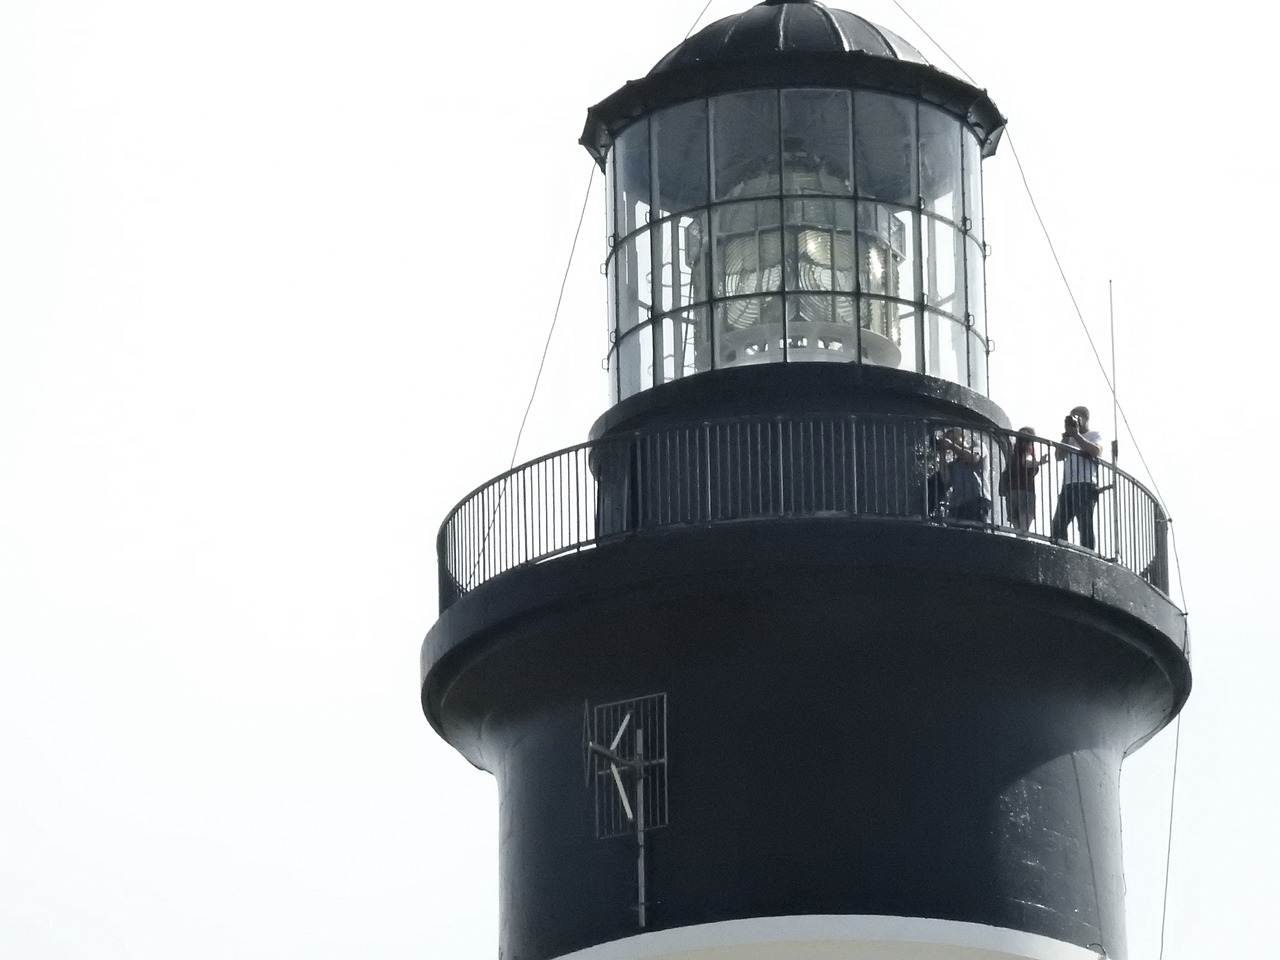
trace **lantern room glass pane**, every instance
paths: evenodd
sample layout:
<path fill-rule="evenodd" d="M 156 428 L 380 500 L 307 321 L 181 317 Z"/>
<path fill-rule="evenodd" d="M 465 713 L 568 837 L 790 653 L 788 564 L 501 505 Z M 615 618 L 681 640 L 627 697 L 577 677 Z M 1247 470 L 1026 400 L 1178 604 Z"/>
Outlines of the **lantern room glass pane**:
<path fill-rule="evenodd" d="M 707 101 L 697 100 L 660 111 L 652 117 L 654 192 L 654 206 L 661 215 L 683 211 L 706 204 L 709 196 L 708 184 L 709 172 Z"/>
<path fill-rule="evenodd" d="M 615 226 L 616 189 L 615 180 L 616 148 L 609 151 L 606 162 L 606 183 L 607 187 L 606 222 L 608 252 L 606 262 L 606 281 L 608 312 L 607 317 L 610 333 L 610 342 L 612 342 L 618 314 L 617 281 L 617 271 L 613 256 L 613 250 L 617 237 Z M 616 401 L 616 377 L 611 376 L 613 383 L 612 393 Z"/>
<path fill-rule="evenodd" d="M 822 174 L 822 193 L 852 194 L 851 93 L 846 90 L 797 89 L 781 91 L 781 133 L 783 173 L 789 184 L 796 178 Z M 789 187 L 787 192 L 798 192 Z"/>
<path fill-rule="evenodd" d="M 963 324 L 933 311 L 926 311 L 925 317 L 926 357 L 926 371 L 929 375 L 964 385 L 968 383 L 968 332 Z"/>
<path fill-rule="evenodd" d="M 919 135 L 920 191 L 925 211 L 944 217 L 956 224 L 962 224 L 964 215 L 961 169 L 960 122 L 953 116 L 933 107 L 922 105 L 919 109 Z"/>
<path fill-rule="evenodd" d="M 696 276 L 702 240 L 706 235 L 706 213 L 701 211 L 694 214 L 675 215 L 653 226 L 655 241 L 654 259 L 658 285 L 655 311 L 664 313 L 706 298 L 705 279 Z"/>
<path fill-rule="evenodd" d="M 609 264 L 610 279 L 616 286 L 616 330 L 621 334 L 648 318 L 651 312 L 651 288 L 652 272 L 650 231 L 644 230 L 618 243 Z"/>
<path fill-rule="evenodd" d="M 647 117 L 626 129 L 619 137 L 614 149 L 615 161 L 615 178 L 614 228 L 616 236 L 624 237 L 648 222 L 650 207 L 650 178 L 649 123 Z"/>
<path fill-rule="evenodd" d="M 859 90 L 854 96 L 854 143 L 857 192 L 859 196 L 915 206 L 919 194 L 917 172 L 916 103 L 904 98 Z"/>
<path fill-rule="evenodd" d="M 858 267 L 858 287 L 864 296 L 860 310 L 860 322 L 865 332 L 862 338 L 862 354 L 865 361 L 873 364 L 911 369 L 915 367 L 915 311 L 913 306 L 895 302 L 899 300 L 913 301 L 917 299 L 914 259 L 914 232 L 915 216 L 913 211 L 860 200 L 857 207 Z"/>
<path fill-rule="evenodd" d="M 648 389 L 654 385 L 655 366 L 654 359 L 654 329 L 652 324 L 645 324 L 625 334 L 619 341 L 617 354 L 619 371 L 619 399 L 625 399 L 642 390 Z"/>
<path fill-rule="evenodd" d="M 778 194 L 779 159 L 778 90 L 762 90 L 734 93 L 716 97 L 710 101 L 712 136 L 712 161 L 714 196 L 716 200 Z"/>
<path fill-rule="evenodd" d="M 920 368 L 917 345 L 918 341 L 919 311 L 915 304 L 894 303 L 891 308 L 895 311 L 894 327 L 899 338 L 898 346 L 899 354 L 897 368 L 919 373 L 923 372 Z"/>
<path fill-rule="evenodd" d="M 922 249 L 924 260 L 926 304 L 931 307 L 943 310 L 958 319 L 964 319 L 966 312 L 964 285 L 963 236 L 946 222 L 925 216 L 922 225 Z"/>
<path fill-rule="evenodd" d="M 854 200 L 793 199 L 783 201 L 785 229 L 785 285 L 788 290 L 809 291 L 854 292 L 856 288 L 855 211 Z"/>
<path fill-rule="evenodd" d="M 969 379 L 968 385 L 972 389 L 985 395 L 988 391 L 988 361 L 987 344 L 985 338 L 976 331 L 970 330 L 969 335 L 969 350 L 968 357 Z"/>
<path fill-rule="evenodd" d="M 779 224 L 780 202 L 775 199 L 723 205 L 712 210 L 712 231 L 714 240 L 713 265 L 715 280 L 715 297 L 730 297 L 746 294 L 780 290 L 782 286 L 783 263 L 782 250 L 782 232 Z"/>
<path fill-rule="evenodd" d="M 769 362 L 782 362 L 785 358 L 782 294 L 773 294 L 766 296 L 752 296 L 717 302 L 714 306 L 717 367 L 737 366 Z"/>
<path fill-rule="evenodd" d="M 987 328 L 985 293 L 985 261 L 981 245 L 973 239 L 965 239 L 965 250 L 966 272 L 967 277 L 966 292 L 968 313 L 973 319 L 973 326 L 984 335 Z"/>
<path fill-rule="evenodd" d="M 859 310 L 861 355 L 863 362 L 873 365 L 912 369 L 914 362 L 914 308 L 880 297 L 864 295 L 860 299 Z M 904 351 L 904 344 L 911 349 Z M 904 326 L 904 317 L 909 321 Z"/>
<path fill-rule="evenodd" d="M 851 295 L 839 295 L 808 293 L 801 294 L 786 295 L 787 323 L 787 358 L 788 362 L 807 361 L 855 361 L 858 356 L 858 330 L 856 324 L 857 312 L 855 298 Z"/>
<path fill-rule="evenodd" d="M 640 331 L 634 330 L 619 339 L 617 350 L 618 376 L 618 399 L 626 399 L 641 390 L 640 369 Z"/>
<path fill-rule="evenodd" d="M 966 128 L 962 133 L 962 139 L 964 175 L 964 213 L 968 221 L 968 232 L 980 242 L 983 238 L 983 208 L 981 158 L 981 151 L 976 136 Z"/>
<path fill-rule="evenodd" d="M 662 378 L 663 382 L 679 379 L 710 368 L 709 330 L 707 325 L 708 307 L 699 307 L 679 311 L 661 320 L 661 336 Z"/>
<path fill-rule="evenodd" d="M 618 234 L 616 226 L 617 189 L 615 180 L 616 172 L 616 161 L 617 149 L 616 145 L 607 152 L 606 158 L 605 179 L 607 193 L 606 212 L 606 230 L 607 244 L 611 250 Z"/>

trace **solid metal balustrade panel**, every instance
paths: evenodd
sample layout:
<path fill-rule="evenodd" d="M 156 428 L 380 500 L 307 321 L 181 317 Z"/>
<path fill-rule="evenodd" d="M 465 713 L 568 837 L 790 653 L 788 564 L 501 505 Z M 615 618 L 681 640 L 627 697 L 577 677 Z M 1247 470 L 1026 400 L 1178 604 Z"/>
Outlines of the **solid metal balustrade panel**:
<path fill-rule="evenodd" d="M 612 437 L 562 450 L 509 471 L 472 492 L 445 520 L 437 540 L 441 609 L 480 584 L 508 570 L 586 548 L 611 539 L 676 525 L 803 517 L 907 518 L 1043 539 L 1089 548 L 1168 593 L 1167 515 L 1145 488 L 1109 463 L 1096 462 L 1097 484 L 1088 504 L 1065 523 L 1072 501 L 1062 495 L 1069 449 L 1046 439 L 932 419 L 812 415 L 731 419 Z M 1018 463 L 1025 464 L 1016 490 L 1001 482 Z"/>

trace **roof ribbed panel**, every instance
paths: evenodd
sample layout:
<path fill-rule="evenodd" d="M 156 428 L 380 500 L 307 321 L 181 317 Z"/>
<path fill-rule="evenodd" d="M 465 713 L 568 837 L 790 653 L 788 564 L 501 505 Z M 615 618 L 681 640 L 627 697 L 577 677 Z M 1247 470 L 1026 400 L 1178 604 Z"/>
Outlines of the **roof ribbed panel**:
<path fill-rule="evenodd" d="M 927 65 L 927 61 L 917 49 L 895 34 L 847 11 L 829 8 L 815 0 L 766 0 L 754 7 L 714 22 L 673 49 L 654 66 L 649 75 L 712 63 L 727 63 L 801 53 L 858 53 Z"/>

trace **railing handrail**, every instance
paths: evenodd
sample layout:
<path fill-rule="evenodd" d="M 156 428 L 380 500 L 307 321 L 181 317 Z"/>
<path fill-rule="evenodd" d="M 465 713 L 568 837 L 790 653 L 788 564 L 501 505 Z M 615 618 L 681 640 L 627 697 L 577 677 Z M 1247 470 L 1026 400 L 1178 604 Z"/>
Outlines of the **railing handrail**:
<path fill-rule="evenodd" d="M 956 429 L 966 432 L 969 437 L 984 437 L 983 444 L 998 445 L 1007 456 L 1018 441 L 1030 442 L 1042 454 L 1064 466 L 1049 468 L 1053 487 L 1061 486 L 1065 478 L 1065 458 L 1070 455 L 1084 456 L 1075 445 L 999 427 L 978 425 L 952 418 L 901 414 L 868 414 L 813 412 L 796 414 L 766 414 L 704 419 L 690 423 L 658 425 L 609 435 L 558 449 L 510 468 L 477 486 L 457 502 L 442 521 L 437 538 L 437 552 L 440 569 L 442 609 L 463 593 L 512 568 L 529 564 L 569 551 L 575 551 L 623 533 L 633 533 L 639 528 L 693 522 L 719 522 L 725 518 L 682 516 L 677 520 L 639 521 L 612 531 L 602 531 L 603 501 L 609 492 L 600 486 L 600 478 L 593 467 L 594 455 L 607 448 L 639 450 L 643 444 L 653 445 L 655 440 L 663 440 L 668 444 L 695 436 L 710 437 L 710 431 L 740 428 L 748 424 L 790 424 L 814 430 L 839 424 L 850 431 L 846 440 L 852 444 L 859 428 L 869 429 L 872 424 L 886 433 L 893 427 L 908 428 L 892 434 L 895 444 L 938 436 L 941 432 Z M 1168 514 L 1163 504 L 1146 486 L 1121 468 L 1099 456 L 1093 459 L 1100 475 L 1098 487 L 1117 490 L 1116 503 L 1110 509 L 1115 528 L 1111 540 L 1118 553 L 1112 560 L 1119 560 L 1122 539 L 1127 547 L 1150 546 L 1154 554 L 1151 563 L 1140 569 L 1121 561 L 1127 568 L 1167 595 L 1167 582 L 1163 587 L 1152 581 L 1160 571 L 1152 572 L 1155 564 L 1168 558 L 1161 554 L 1163 531 L 1155 528 L 1167 522 Z M 534 477 L 558 461 L 563 461 L 558 480 L 543 484 L 548 491 L 571 475 L 577 499 L 571 503 L 563 498 L 556 504 L 535 496 L 535 509 L 516 511 L 504 502 L 508 487 L 523 477 Z M 695 508 L 713 510 L 712 499 L 720 507 L 719 498 L 751 497 L 772 502 L 784 486 L 815 482 L 824 465 L 816 462 L 795 476 L 788 474 L 786 482 L 763 474 L 756 479 L 758 487 L 743 487 L 727 494 L 706 492 L 709 500 Z M 571 537 L 546 549 L 528 550 L 528 536 L 532 531 L 535 540 L 546 534 L 548 528 L 558 523 L 556 511 L 567 509 L 575 515 L 570 524 L 582 525 L 582 513 L 592 513 L 590 535 Z M 496 569 L 474 576 L 483 566 L 486 572 L 496 565 L 489 563 L 490 539 L 504 510 L 507 515 L 502 518 L 511 528 L 523 523 L 525 536 L 519 549 L 512 550 L 510 536 L 514 531 L 502 526 L 497 532 L 508 553 L 518 555 L 519 559 L 505 565 L 500 557 Z M 470 531 L 456 531 L 460 515 L 495 495 L 500 490 L 479 533 L 474 520 Z M 842 511 L 854 516 L 881 515 L 933 519 L 940 516 L 929 511 L 898 513 L 875 509 L 862 511 L 847 505 Z M 654 477 L 653 482 L 667 482 L 666 496 L 701 497 L 703 492 L 689 487 L 692 477 L 686 477 L 678 490 L 671 485 L 671 478 Z M 467 558 L 459 557 L 450 548 L 450 533 L 471 536 Z M 852 473 L 839 477 L 839 482 L 852 487 L 858 482 L 855 473 L 866 468 L 859 459 L 850 461 Z M 1135 498 L 1145 501 L 1150 507 L 1151 536 L 1148 543 L 1145 514 L 1135 512 Z M 983 468 L 987 480 L 993 487 L 999 461 L 989 453 L 990 461 Z M 763 447 L 755 453 L 770 459 L 784 456 L 784 448 Z M 638 481 L 628 495 L 637 499 L 629 508 L 637 511 L 645 492 Z M 1120 494 L 1121 487 L 1125 492 L 1129 525 L 1122 532 Z M 893 471 L 897 466 L 890 458 L 878 463 L 869 460 L 871 466 Z M 772 509 L 751 516 L 758 519 L 790 514 Z M 634 469 L 658 467 L 662 456 L 656 455 L 653 463 L 636 462 Z M 1062 538 L 1038 532 L 1030 536 L 1062 543 Z M 983 521 L 980 525 L 1007 531 L 1009 525 Z M 729 470 L 729 464 L 720 462 L 721 450 L 714 464 L 718 471 Z M 581 500 L 582 485 L 590 486 L 591 500 Z M 710 459 L 696 466 L 711 471 L 713 464 Z M 1092 510 L 1091 505 L 1089 547 L 1093 547 Z M 996 499 L 995 490 L 987 490 L 988 503 Z M 914 476 L 904 479 L 927 482 L 929 478 Z M 894 456 L 907 456 L 908 449 L 896 450 Z M 451 560 L 461 560 L 466 569 L 451 564 Z M 527 499 L 528 481 L 520 485 Z M 962 517 L 947 517 L 958 523 L 966 522 Z M 621 507 L 614 502 L 611 507 L 615 512 Z M 578 473 L 571 473 L 572 465 L 576 465 Z M 711 457 L 709 448 L 704 453 Z"/>

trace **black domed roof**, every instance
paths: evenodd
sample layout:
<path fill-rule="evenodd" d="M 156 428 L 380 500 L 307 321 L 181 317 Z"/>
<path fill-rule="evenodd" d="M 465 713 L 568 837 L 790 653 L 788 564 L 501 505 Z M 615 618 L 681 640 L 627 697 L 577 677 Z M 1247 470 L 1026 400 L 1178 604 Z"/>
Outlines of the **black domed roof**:
<path fill-rule="evenodd" d="M 892 32 L 848 11 L 829 8 L 815 0 L 765 0 L 755 6 L 712 23 L 673 49 L 654 66 L 649 75 L 705 64 L 759 59 L 770 55 L 858 53 L 928 65 L 928 61 L 915 47 Z"/>
<path fill-rule="evenodd" d="M 985 91 L 928 63 L 917 49 L 895 34 L 847 11 L 832 9 L 815 0 L 766 0 L 742 12 L 714 22 L 673 49 L 644 77 L 630 82 L 590 109 L 580 141 L 603 168 L 609 148 L 621 132 L 647 114 L 680 103 L 735 91 L 777 88 L 835 88 L 879 91 L 937 105 L 969 125 L 987 157 L 994 152 L 1006 121 Z"/>

